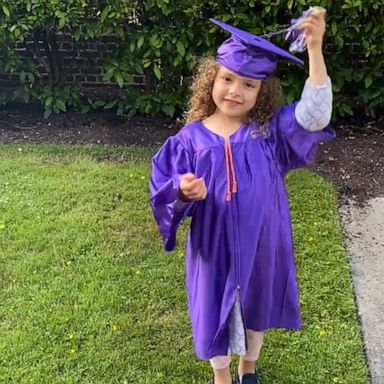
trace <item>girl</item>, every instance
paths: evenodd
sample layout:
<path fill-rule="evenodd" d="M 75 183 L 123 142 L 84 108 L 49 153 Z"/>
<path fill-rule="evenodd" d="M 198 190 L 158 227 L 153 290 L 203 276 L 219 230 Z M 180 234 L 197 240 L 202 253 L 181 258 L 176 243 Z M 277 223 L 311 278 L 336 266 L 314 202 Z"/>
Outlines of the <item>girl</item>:
<path fill-rule="evenodd" d="M 334 131 L 328 126 L 331 116 L 332 92 L 322 53 L 322 42 L 325 29 L 324 14 L 314 12 L 300 25 L 305 31 L 309 57 L 309 75 L 300 102 L 277 109 L 274 96 L 276 86 L 271 77 L 277 65 L 278 56 L 302 64 L 298 59 L 265 40 L 218 21 L 211 20 L 232 35 L 218 48 L 216 59 L 205 60 L 199 70 L 193 86 L 186 126 L 175 136 L 169 138 L 153 159 L 150 192 L 150 202 L 167 251 L 174 250 L 177 227 L 186 216 L 193 216 L 186 246 L 186 280 L 189 307 L 196 353 L 200 359 L 209 360 L 213 369 L 215 384 L 232 384 L 230 371 L 231 353 L 240 354 L 237 382 L 243 384 L 258 384 L 259 379 L 255 366 L 262 344 L 264 332 L 271 328 L 300 329 L 300 317 L 288 200 L 283 177 L 292 169 L 314 162 L 317 144 L 334 137 Z"/>

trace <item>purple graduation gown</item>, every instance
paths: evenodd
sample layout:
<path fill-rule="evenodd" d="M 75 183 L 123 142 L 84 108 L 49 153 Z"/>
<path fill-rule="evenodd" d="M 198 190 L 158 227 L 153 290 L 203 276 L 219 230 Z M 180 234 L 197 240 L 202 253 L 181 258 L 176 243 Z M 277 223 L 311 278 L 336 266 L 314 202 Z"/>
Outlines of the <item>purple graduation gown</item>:
<path fill-rule="evenodd" d="M 334 131 L 328 127 L 321 131 L 311 132 L 304 130 L 295 119 L 295 103 L 276 110 L 266 133 L 260 133 L 254 125 L 244 125 L 230 137 L 229 143 L 232 154 L 232 163 L 223 137 L 212 132 L 199 121 L 186 125 L 178 134 L 169 138 L 153 159 L 150 186 L 150 203 L 167 251 L 173 251 L 177 228 L 186 216 L 193 216 L 186 244 L 186 282 L 189 309 L 196 353 L 199 358 L 206 360 L 218 355 L 227 355 L 229 341 L 228 319 L 238 292 L 240 300 L 243 323 L 246 329 L 262 331 L 272 328 L 298 329 L 301 325 L 298 291 L 296 277 L 289 205 L 283 176 L 291 169 L 302 167 L 314 161 L 318 143 L 335 137 Z M 179 176 L 186 173 L 192 173 L 204 179 L 208 189 L 206 200 L 181 204 L 178 200 Z M 232 189 L 237 180 L 237 192 Z"/>

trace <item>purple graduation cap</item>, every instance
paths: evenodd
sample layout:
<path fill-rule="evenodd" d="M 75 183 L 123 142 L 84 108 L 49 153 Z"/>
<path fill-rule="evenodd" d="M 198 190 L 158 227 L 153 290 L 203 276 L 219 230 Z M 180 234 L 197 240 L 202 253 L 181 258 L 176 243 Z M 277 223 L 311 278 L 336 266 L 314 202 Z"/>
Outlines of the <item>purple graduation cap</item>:
<path fill-rule="evenodd" d="M 253 79 L 264 80 L 268 78 L 276 69 L 279 57 L 303 65 L 303 61 L 297 58 L 286 51 L 276 46 L 270 42 L 260 37 L 239 29 L 227 24 L 214 19 L 209 20 L 232 35 L 217 49 L 216 60 L 219 64 L 240 76 Z"/>

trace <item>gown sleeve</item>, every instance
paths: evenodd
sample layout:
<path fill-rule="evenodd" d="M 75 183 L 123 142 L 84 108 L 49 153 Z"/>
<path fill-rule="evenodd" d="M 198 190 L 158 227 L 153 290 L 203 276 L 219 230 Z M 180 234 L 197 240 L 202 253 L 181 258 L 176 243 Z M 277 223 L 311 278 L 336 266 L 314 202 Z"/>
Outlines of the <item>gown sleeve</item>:
<path fill-rule="evenodd" d="M 274 115 L 270 124 L 270 140 L 277 164 L 282 173 L 286 173 L 292 169 L 303 167 L 314 162 L 316 158 L 318 143 L 332 140 L 335 136 L 335 132 L 328 124 L 324 129 L 317 131 L 310 131 L 303 128 L 297 120 L 295 116 L 295 110 L 297 103 L 293 103 L 278 110 Z"/>
<path fill-rule="evenodd" d="M 193 157 L 184 147 L 176 137 L 170 137 L 156 155 L 152 158 L 152 165 L 150 183 L 150 204 L 152 208 L 153 214 L 163 239 L 163 244 L 166 251 L 170 252 L 174 249 L 176 241 L 176 233 L 179 226 L 185 217 L 193 214 L 195 202 L 183 202 L 178 198 L 179 182 L 179 178 L 182 174 L 189 173 L 194 173 L 193 161 Z"/>

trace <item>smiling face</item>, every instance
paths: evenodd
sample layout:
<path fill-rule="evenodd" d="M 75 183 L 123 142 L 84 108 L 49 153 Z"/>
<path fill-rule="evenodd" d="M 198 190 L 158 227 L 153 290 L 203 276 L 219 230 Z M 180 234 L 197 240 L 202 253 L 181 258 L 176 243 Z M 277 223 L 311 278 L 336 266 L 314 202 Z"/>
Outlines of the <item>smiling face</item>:
<path fill-rule="evenodd" d="M 249 112 L 255 105 L 261 86 L 261 80 L 254 80 L 242 77 L 223 67 L 220 67 L 215 78 L 212 91 L 212 96 L 218 111 L 230 118 L 243 120 L 247 118 Z"/>

